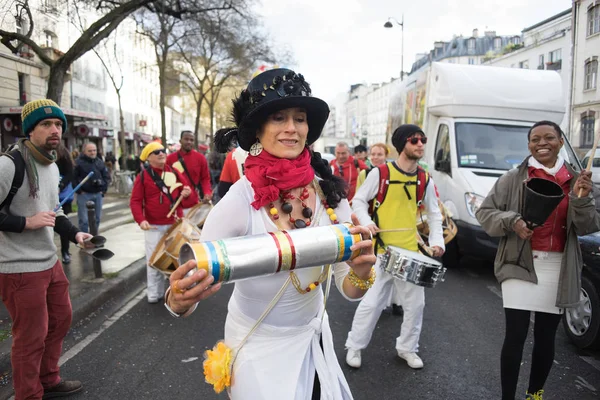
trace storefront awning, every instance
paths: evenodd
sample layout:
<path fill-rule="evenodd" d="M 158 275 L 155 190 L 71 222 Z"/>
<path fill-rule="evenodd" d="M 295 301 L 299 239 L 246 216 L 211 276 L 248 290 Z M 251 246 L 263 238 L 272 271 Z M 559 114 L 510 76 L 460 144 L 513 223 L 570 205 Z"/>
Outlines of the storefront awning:
<path fill-rule="evenodd" d="M 61 108 L 66 116 L 74 117 L 72 119 L 83 120 L 100 121 L 104 121 L 108 119 L 105 115 L 97 113 L 85 111 L 78 110 L 69 108 L 61 107 Z M 21 114 L 23 107 L 21 106 L 4 106 L 0 108 L 0 114 Z"/>

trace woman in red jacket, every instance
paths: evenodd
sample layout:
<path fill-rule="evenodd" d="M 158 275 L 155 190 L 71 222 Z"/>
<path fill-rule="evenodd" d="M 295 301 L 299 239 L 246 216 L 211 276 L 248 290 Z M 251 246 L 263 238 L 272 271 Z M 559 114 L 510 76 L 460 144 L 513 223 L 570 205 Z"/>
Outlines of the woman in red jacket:
<path fill-rule="evenodd" d="M 167 215 L 180 196 L 186 198 L 192 194 L 188 181 L 176 170 L 166 165 L 167 156 L 164 147 L 159 142 L 151 142 L 142 151 L 139 159 L 143 162 L 148 161 L 148 165 L 136 178 L 134 184 L 130 201 L 130 206 L 134 219 L 145 232 L 145 242 L 146 258 L 148 263 L 154 250 L 161 238 L 171 225 L 179 218 L 183 216 L 182 207 L 178 207 L 175 214 L 168 218 Z M 147 265 L 147 294 L 148 302 L 154 304 L 163 298 L 166 289 L 165 282 L 165 276 L 159 271 Z"/>

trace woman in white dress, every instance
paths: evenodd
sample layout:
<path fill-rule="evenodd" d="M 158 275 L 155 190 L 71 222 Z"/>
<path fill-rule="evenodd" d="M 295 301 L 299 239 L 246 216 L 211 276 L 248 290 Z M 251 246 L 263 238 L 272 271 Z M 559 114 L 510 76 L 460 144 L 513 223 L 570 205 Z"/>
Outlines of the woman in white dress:
<path fill-rule="evenodd" d="M 495 274 L 501 284 L 506 322 L 505 338 L 501 354 L 502 400 L 514 400 L 516 391 L 524 344 L 527 336 L 531 311 L 535 312 L 534 341 L 531 369 L 526 399 L 542 400 L 543 387 L 553 365 L 555 334 L 565 308 L 577 306 L 580 300 L 582 259 L 577 236 L 600 231 L 600 221 L 591 192 L 592 188 L 591 173 L 583 170 L 579 175 L 559 154 L 563 141 L 563 133 L 558 125 L 549 121 L 541 121 L 533 125 L 528 134 L 528 147 L 531 154 L 520 166 L 508 172 L 499 179 L 476 213 L 477 219 L 490 236 L 501 237 L 495 263 Z M 529 178 L 543 178 L 559 184 L 566 195 L 543 225 L 530 230 L 521 214 L 521 201 L 523 194 L 523 182 Z M 544 203 L 540 202 L 534 206 L 545 207 Z"/>
<path fill-rule="evenodd" d="M 285 230 L 307 228 L 354 220 L 345 195 L 345 183 L 333 175 L 318 153 L 311 152 L 308 148 L 320 135 L 329 113 L 327 104 L 311 95 L 310 87 L 302 76 L 286 69 L 275 69 L 264 72 L 253 79 L 234 102 L 233 115 L 237 126 L 214 137 L 219 151 L 226 152 L 234 140 L 249 154 L 244 166 L 244 175 L 210 213 L 203 227 L 201 239 L 206 241 Z M 224 342 L 235 354 L 229 393 L 232 399 L 323 399 L 340 400 L 353 398 L 336 358 L 322 291 L 319 286 L 327 280 L 326 268 L 318 266 L 237 282 L 229 302 Z M 334 264 L 333 271 L 335 284 L 345 298 L 358 301 L 374 281 L 373 265 L 376 261 L 367 229 L 356 225 L 350 232 L 365 235 L 352 249 L 361 249 L 361 254 L 353 262 Z M 184 279 L 186 273 L 195 268 L 195 262 L 188 262 L 172 274 L 170 288 L 165 296 L 167 308 L 176 314 L 189 315 L 197 303 L 218 291 L 220 284 L 210 287 L 213 278 L 200 271 Z"/>

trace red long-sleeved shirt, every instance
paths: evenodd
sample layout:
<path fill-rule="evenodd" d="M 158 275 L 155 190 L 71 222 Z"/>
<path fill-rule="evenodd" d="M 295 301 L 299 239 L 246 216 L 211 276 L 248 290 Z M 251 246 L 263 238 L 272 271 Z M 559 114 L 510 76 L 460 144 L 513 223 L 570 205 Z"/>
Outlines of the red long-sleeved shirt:
<path fill-rule="evenodd" d="M 166 217 L 172 206 L 168 196 L 162 193 L 150 175 L 146 170 L 142 170 L 135 180 L 130 201 L 130 208 L 135 221 L 139 224 L 145 220 L 152 225 L 172 225 L 175 221 L 175 214 L 168 218 Z M 177 181 L 183 185 L 173 191 L 171 194 L 175 202 L 184 186 L 189 186 L 189 181 L 176 170 L 166 165 L 163 170 L 153 167 L 154 172 L 162 176 L 163 172 L 172 172 L 177 176 Z M 182 205 L 180 205 L 175 212 L 179 217 L 183 217 Z"/>
<path fill-rule="evenodd" d="M 550 252 L 563 252 L 567 238 L 567 232 L 566 225 L 568 210 L 570 186 L 570 180 L 573 178 L 564 165 L 555 176 L 549 175 L 543 170 L 529 167 L 528 172 L 529 177 L 543 178 L 554 182 L 560 185 L 564 192 L 565 196 L 543 225 L 534 229 L 533 235 L 531 239 L 531 245 L 533 250 Z"/>
<path fill-rule="evenodd" d="M 167 164 L 172 167 L 175 163 L 179 161 L 179 155 L 181 155 L 183 159 L 188 172 L 192 180 L 192 190 L 200 184 L 204 196 L 210 198 L 212 194 L 210 175 L 207 160 L 202 154 L 194 150 L 185 153 L 182 149 L 177 152 L 167 155 Z M 192 207 L 197 204 L 199 200 L 195 190 L 193 190 L 194 194 L 190 196 L 182 201 L 182 204 L 185 209 Z M 182 175 L 188 176 L 183 171 Z"/>
<path fill-rule="evenodd" d="M 333 168 L 334 172 L 334 175 L 340 177 L 345 180 L 348 184 L 349 189 L 348 192 L 348 201 L 351 201 L 355 194 L 357 183 L 357 179 L 359 174 L 361 170 L 366 170 L 367 168 L 366 164 L 363 161 L 356 159 L 356 165 L 355 163 L 355 159 L 353 156 L 349 156 L 347 161 L 340 166 L 336 160 L 332 160 L 330 164 Z"/>

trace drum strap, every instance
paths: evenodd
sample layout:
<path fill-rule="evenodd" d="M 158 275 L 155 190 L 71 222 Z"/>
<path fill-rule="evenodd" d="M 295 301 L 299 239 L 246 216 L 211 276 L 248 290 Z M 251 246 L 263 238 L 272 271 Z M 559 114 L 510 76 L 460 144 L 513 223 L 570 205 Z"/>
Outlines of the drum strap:
<path fill-rule="evenodd" d="M 374 199 L 369 202 L 370 208 L 370 214 L 374 215 L 385 199 L 387 194 L 388 188 L 390 184 L 405 184 L 405 191 L 409 200 L 412 199 L 406 186 L 409 185 L 417 185 L 416 192 L 416 199 L 418 208 L 423 208 L 423 201 L 427 187 L 429 183 L 429 175 L 422 167 L 417 166 L 417 182 L 391 181 L 389 180 L 390 174 L 388 163 L 377 166 L 380 174 L 379 183 L 379 188 L 375 199 Z"/>
<path fill-rule="evenodd" d="M 200 199 L 204 198 L 204 194 L 200 182 L 196 183 L 193 180 L 184 161 L 184 160 L 180 153 L 178 151 L 177 156 L 178 154 L 178 159 L 182 166 L 186 175 L 190 182 L 198 192 L 200 197 Z"/>
<path fill-rule="evenodd" d="M 378 225 L 378 219 L 377 212 L 380 206 L 385 200 L 387 193 L 390 184 L 404 184 L 404 189 L 409 200 L 413 200 L 412 199 L 408 191 L 407 185 L 417 185 L 416 190 L 416 198 L 417 206 L 422 209 L 424 207 L 423 202 L 427 186 L 429 183 L 429 175 L 421 166 L 417 166 L 417 182 L 389 181 L 390 173 L 388 163 L 377 166 L 379 170 L 379 188 L 375 199 L 373 199 L 369 202 L 370 214 L 376 225 Z M 378 234 L 376 236 L 375 253 L 377 250 L 378 246 L 386 247 Z"/>
<path fill-rule="evenodd" d="M 160 176 L 154 172 L 150 166 L 148 166 L 145 170 L 152 178 L 154 182 L 162 193 L 163 193 L 168 197 L 171 204 L 175 204 L 175 201 L 170 192 L 169 189 L 164 182 Z M 142 185 L 143 183 L 143 171 L 142 173 Z"/>

